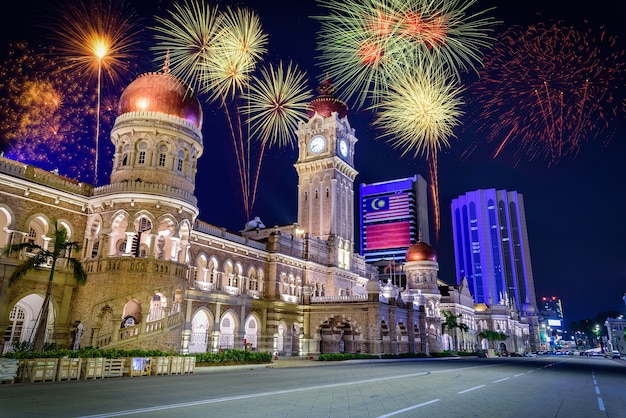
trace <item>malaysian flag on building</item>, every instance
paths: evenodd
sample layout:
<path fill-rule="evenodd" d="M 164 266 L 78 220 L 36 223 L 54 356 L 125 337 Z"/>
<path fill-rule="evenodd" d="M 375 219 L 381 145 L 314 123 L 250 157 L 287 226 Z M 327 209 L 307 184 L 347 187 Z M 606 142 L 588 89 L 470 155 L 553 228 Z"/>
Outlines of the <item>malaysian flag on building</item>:
<path fill-rule="evenodd" d="M 410 223 L 406 221 L 381 224 L 371 225 L 365 227 L 365 236 L 366 250 L 373 250 L 395 248 L 409 247 L 411 243 L 410 240 Z"/>
<path fill-rule="evenodd" d="M 410 196 L 406 193 L 399 193 L 397 194 L 367 199 L 366 198 L 364 212 L 365 210 L 364 223 L 367 223 L 400 219 L 406 218 L 410 216 Z"/>

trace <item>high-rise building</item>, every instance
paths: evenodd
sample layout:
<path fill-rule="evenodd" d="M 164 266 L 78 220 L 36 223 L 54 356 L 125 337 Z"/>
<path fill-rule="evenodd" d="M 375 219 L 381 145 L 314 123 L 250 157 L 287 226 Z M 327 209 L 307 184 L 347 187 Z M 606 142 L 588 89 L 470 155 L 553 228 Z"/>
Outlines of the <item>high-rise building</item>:
<path fill-rule="evenodd" d="M 361 209 L 360 214 L 361 235 L 360 240 L 361 255 L 365 257 L 366 262 L 386 261 L 403 262 L 408 248 L 413 243 L 417 242 L 418 238 L 425 243 L 429 243 L 427 188 L 427 183 L 423 177 L 417 174 L 411 177 L 369 184 L 360 184 Z"/>
<path fill-rule="evenodd" d="M 541 315 L 547 318 L 560 319 L 564 319 L 561 299 L 555 296 L 541 296 L 541 302 L 540 311 Z"/>
<path fill-rule="evenodd" d="M 526 222 L 523 196 L 515 191 L 488 189 L 481 189 L 464 194 L 452 200 L 453 231 L 457 284 L 465 277 L 477 303 L 513 305 L 520 311 L 537 313 L 537 309 Z"/>

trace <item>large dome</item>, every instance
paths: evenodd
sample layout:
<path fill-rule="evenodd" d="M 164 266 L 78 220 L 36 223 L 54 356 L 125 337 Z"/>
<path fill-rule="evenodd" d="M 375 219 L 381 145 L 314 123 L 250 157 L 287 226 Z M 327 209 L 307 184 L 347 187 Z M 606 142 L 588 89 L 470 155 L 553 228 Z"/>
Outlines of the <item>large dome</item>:
<path fill-rule="evenodd" d="M 348 108 L 345 103 L 334 96 L 335 88 L 332 82 L 328 79 L 324 80 L 317 89 L 320 95 L 312 100 L 307 106 L 307 113 L 309 118 L 313 117 L 316 112 L 322 116 L 329 117 L 335 111 L 340 119 L 348 115 Z"/>
<path fill-rule="evenodd" d="M 119 107 L 119 115 L 130 112 L 140 111 L 157 112 L 179 117 L 189 122 L 198 128 L 202 129 L 202 109 L 200 103 L 189 87 L 173 75 L 167 72 L 147 73 L 140 76 L 126 87 L 120 98 Z"/>
<path fill-rule="evenodd" d="M 408 248 L 406 254 L 406 262 L 417 261 L 437 261 L 437 256 L 436 252 L 433 247 L 428 244 L 424 242 L 419 241 Z"/>

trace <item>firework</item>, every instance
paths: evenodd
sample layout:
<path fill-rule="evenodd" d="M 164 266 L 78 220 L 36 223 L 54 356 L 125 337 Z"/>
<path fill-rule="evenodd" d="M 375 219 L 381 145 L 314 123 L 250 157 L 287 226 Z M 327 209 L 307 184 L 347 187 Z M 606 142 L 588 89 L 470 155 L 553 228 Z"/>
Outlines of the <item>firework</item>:
<path fill-rule="evenodd" d="M 156 58 L 159 62 L 163 62 L 169 53 L 172 74 L 178 76 L 196 91 L 201 91 L 206 87 L 200 83 L 211 79 L 208 73 L 210 69 L 207 61 L 214 51 L 216 37 L 218 33 L 220 16 L 217 7 L 213 7 L 202 1 L 187 0 L 182 3 L 173 3 L 173 10 L 169 10 L 169 18 L 155 17 L 158 26 L 152 28 L 155 32 L 154 36 L 157 43 L 153 48 L 157 54 Z"/>
<path fill-rule="evenodd" d="M 52 17 L 52 22 L 50 26 L 57 56 L 64 65 L 62 69 L 82 76 L 95 77 L 101 73 L 105 80 L 109 80 L 111 84 L 128 79 L 134 67 L 132 63 L 138 52 L 141 29 L 137 15 L 122 2 L 102 0 L 81 1 L 75 0 L 65 4 L 60 14 Z"/>
<path fill-rule="evenodd" d="M 361 107 L 368 99 L 376 104 L 395 75 L 404 71 L 404 63 L 433 57 L 459 79 L 461 72 L 480 67 L 482 53 L 491 43 L 490 33 L 494 20 L 486 15 L 487 11 L 469 12 L 476 0 L 350 0 L 344 1 L 320 0 L 320 4 L 329 10 L 328 15 L 315 17 L 322 23 L 318 38 L 319 61 L 330 77 L 342 86 L 344 96 L 348 100 L 354 97 Z"/>
<path fill-rule="evenodd" d="M 172 72 L 181 76 L 191 85 L 195 85 L 200 96 L 217 105 L 225 112 L 234 151 L 246 219 L 251 220 L 262 161 L 267 147 L 289 145 L 288 139 L 300 113 L 305 116 L 305 101 L 311 96 L 304 92 L 306 81 L 303 73 L 291 64 L 286 67 L 282 64 L 264 69 L 258 69 L 266 53 L 267 36 L 262 29 L 258 15 L 254 11 L 244 8 L 227 8 L 225 12 L 191 0 L 187 0 L 183 5 L 176 5 L 169 19 L 157 19 L 161 26 L 157 29 L 158 51 L 165 53 L 169 50 L 172 55 Z"/>
<path fill-rule="evenodd" d="M 460 96 L 462 91 L 456 79 L 442 67 L 430 60 L 426 60 L 415 64 L 392 82 L 387 92 L 382 95 L 374 123 L 383 133 L 382 137 L 388 137 L 390 145 L 401 150 L 403 155 L 412 153 L 414 157 L 422 156 L 428 160 L 436 239 L 440 229 L 440 216 L 437 160 L 439 151 L 450 146 L 449 139 L 454 136 L 453 128 L 460 124 L 462 100 Z"/>
<path fill-rule="evenodd" d="M 305 73 L 299 70 L 295 63 L 284 64 L 280 62 L 275 66 L 270 64 L 267 68 L 262 68 L 259 76 L 251 83 L 246 110 L 249 114 L 248 122 L 252 127 L 252 135 L 260 139 L 261 143 L 266 143 L 270 146 L 293 146 L 293 133 L 296 129 L 298 122 L 306 116 L 306 108 L 308 103 L 313 97 L 311 91 L 307 87 L 307 81 Z"/>
<path fill-rule="evenodd" d="M 13 159 L 38 166 L 49 170 L 58 169 L 61 174 L 81 180 L 89 180 L 93 171 L 93 149 L 90 143 L 85 143 L 84 138 L 88 136 L 95 98 L 89 87 L 65 73 L 56 71 L 58 64 L 50 58 L 54 56 L 54 50 L 34 51 L 26 43 L 22 42 L 10 47 L 6 58 L 0 68 L 0 136 L 1 148 L 5 155 Z"/>
<path fill-rule="evenodd" d="M 104 0 L 81 1 L 75 0 L 66 4 L 61 14 L 53 18 L 53 37 L 56 42 L 57 52 L 64 64 L 63 70 L 82 77 L 95 75 L 97 79 L 96 121 L 95 132 L 94 185 L 98 184 L 99 139 L 101 127 L 100 113 L 103 79 L 110 82 L 107 89 L 112 92 L 117 82 L 125 79 L 133 67 L 131 60 L 137 50 L 140 28 L 137 17 L 131 9 L 127 8 L 123 2 L 115 2 Z"/>
<path fill-rule="evenodd" d="M 259 18 L 257 14 L 248 9 L 235 9 L 229 8 L 221 14 L 220 27 L 216 38 L 215 47 L 211 54 L 207 58 L 205 78 L 202 92 L 208 94 L 210 101 L 225 98 L 233 98 L 248 86 L 250 78 L 258 63 L 266 53 L 267 35 L 263 32 Z"/>
<path fill-rule="evenodd" d="M 515 164 L 524 159 L 542 159 L 549 165 L 556 164 L 565 157 L 576 157 L 582 144 L 598 137 L 611 121 L 626 110 L 625 99 L 618 94 L 625 84 L 626 65 L 624 59 L 624 51 L 616 47 L 615 38 L 608 35 L 601 29 L 595 36 L 589 27 L 583 31 L 565 26 L 561 21 L 550 24 L 541 23 L 530 27 L 515 26 L 506 30 L 499 39 L 492 52 L 486 58 L 481 77 L 472 89 L 473 97 L 482 112 L 474 119 L 484 121 L 478 128 L 487 134 L 486 142 L 495 145 L 494 158 L 510 150 Z"/>

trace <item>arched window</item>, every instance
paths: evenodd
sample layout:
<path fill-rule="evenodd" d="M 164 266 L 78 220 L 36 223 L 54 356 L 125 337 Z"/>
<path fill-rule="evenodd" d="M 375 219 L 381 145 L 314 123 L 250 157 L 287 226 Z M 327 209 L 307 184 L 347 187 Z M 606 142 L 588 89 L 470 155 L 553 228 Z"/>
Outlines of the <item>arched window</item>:
<path fill-rule="evenodd" d="M 130 145 L 126 144 L 123 148 L 121 164 L 122 166 L 126 166 L 130 164 L 129 157 L 130 149 Z"/>
<path fill-rule="evenodd" d="M 146 155 L 148 147 L 148 144 L 146 142 L 142 142 L 137 145 L 138 150 L 137 163 L 139 165 L 144 165 L 146 162 Z"/>
<path fill-rule="evenodd" d="M 183 150 L 179 150 L 178 154 L 177 163 L 177 171 L 179 172 L 183 172 L 184 160 L 184 154 Z"/>
<path fill-rule="evenodd" d="M 166 161 L 168 149 L 166 145 L 162 143 L 159 147 L 158 166 L 163 167 L 167 166 L 166 165 Z"/>

